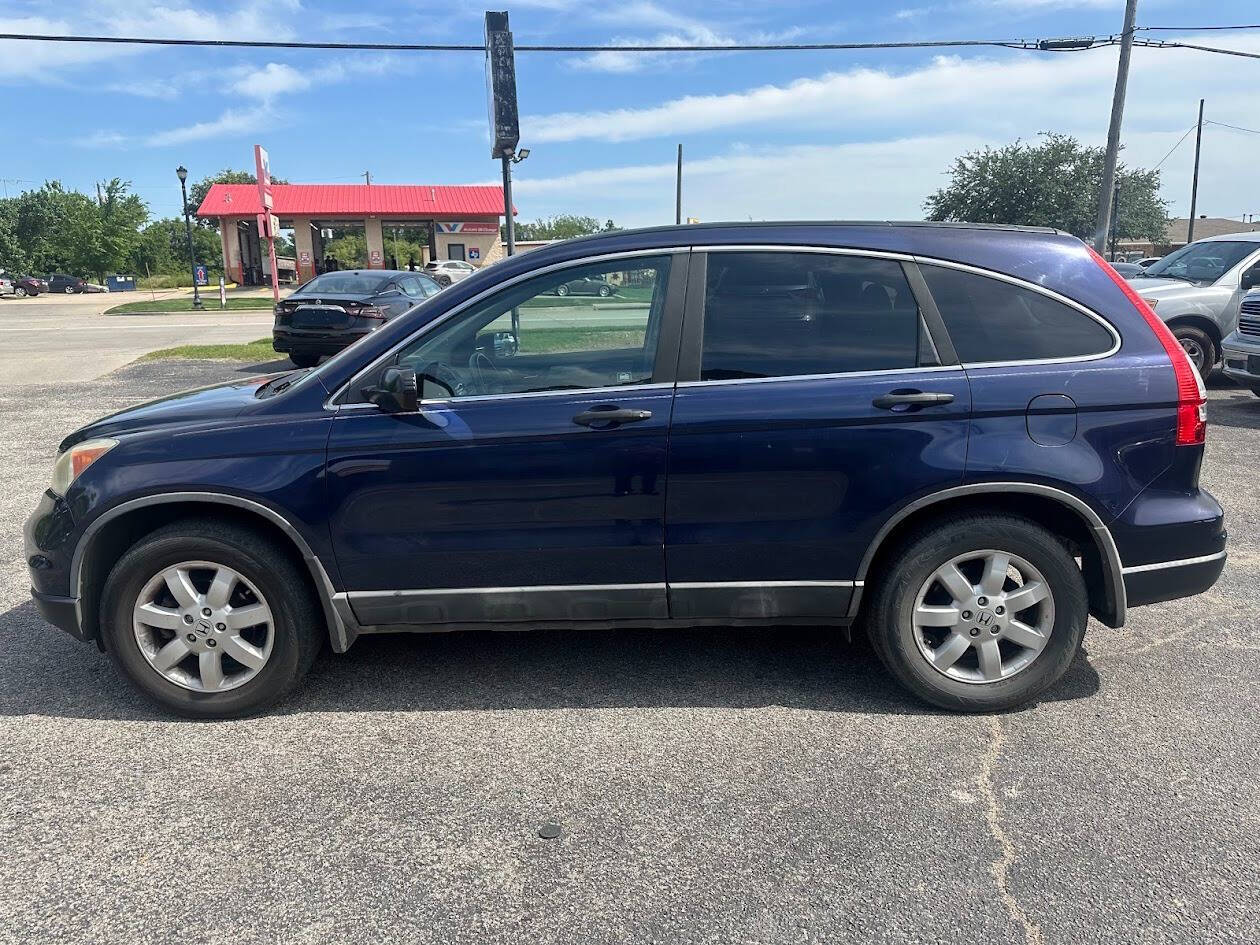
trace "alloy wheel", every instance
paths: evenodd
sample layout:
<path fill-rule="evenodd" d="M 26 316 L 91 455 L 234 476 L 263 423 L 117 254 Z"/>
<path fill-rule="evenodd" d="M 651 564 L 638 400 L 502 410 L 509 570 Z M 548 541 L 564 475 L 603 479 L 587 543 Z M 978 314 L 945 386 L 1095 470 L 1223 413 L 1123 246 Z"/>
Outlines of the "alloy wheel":
<path fill-rule="evenodd" d="M 1028 560 L 1001 550 L 980 550 L 956 556 L 933 571 L 916 596 L 912 619 L 915 642 L 920 653 L 935 670 L 952 679 L 967 683 L 982 684 L 1007 679 L 1027 669 L 1046 648 L 1054 623 L 1054 597 L 1047 580 Z"/>
<path fill-rule="evenodd" d="M 1181 337 L 1177 339 L 1201 376 L 1205 376 L 1206 368 L 1207 355 L 1198 341 L 1190 337 Z"/>
<path fill-rule="evenodd" d="M 183 688 L 201 692 L 220 692 L 234 689 L 250 681 L 265 667 L 272 652 L 275 633 L 272 610 L 254 585 L 236 570 L 221 564 L 204 561 L 189 561 L 166 567 L 146 582 L 133 607 L 133 632 L 139 648 L 149 665 L 163 678 Z"/>

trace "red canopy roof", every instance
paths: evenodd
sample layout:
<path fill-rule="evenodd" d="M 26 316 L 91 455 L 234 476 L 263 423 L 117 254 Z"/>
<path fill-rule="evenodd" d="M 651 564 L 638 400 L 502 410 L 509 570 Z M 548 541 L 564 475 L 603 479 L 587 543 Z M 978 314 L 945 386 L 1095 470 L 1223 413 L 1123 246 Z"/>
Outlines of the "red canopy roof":
<path fill-rule="evenodd" d="M 272 188 L 274 205 L 273 212 L 278 216 L 411 216 L 445 218 L 457 218 L 471 216 L 502 216 L 504 207 L 503 190 L 498 186 L 365 185 L 275 184 Z M 263 211 L 255 184 L 213 184 L 196 214 L 201 217 L 253 216 Z"/>

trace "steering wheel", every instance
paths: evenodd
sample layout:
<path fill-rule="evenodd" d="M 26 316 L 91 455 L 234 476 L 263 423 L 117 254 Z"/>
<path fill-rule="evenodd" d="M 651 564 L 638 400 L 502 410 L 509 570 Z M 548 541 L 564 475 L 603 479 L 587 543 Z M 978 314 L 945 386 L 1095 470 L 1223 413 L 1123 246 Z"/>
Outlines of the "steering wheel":
<path fill-rule="evenodd" d="M 493 393 L 492 385 L 497 381 L 498 367 L 494 360 L 484 349 L 476 348 L 469 357 L 468 367 L 479 393 Z"/>
<path fill-rule="evenodd" d="M 446 363 L 438 361 L 432 361 L 425 365 L 417 374 L 426 376 L 449 390 L 454 397 L 469 395 L 468 385 L 462 373 Z"/>

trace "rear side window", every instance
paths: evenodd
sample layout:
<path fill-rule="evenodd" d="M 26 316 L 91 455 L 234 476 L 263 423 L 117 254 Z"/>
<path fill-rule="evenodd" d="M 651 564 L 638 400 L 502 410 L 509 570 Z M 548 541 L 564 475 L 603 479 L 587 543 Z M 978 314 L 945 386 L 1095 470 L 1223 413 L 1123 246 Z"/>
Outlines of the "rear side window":
<path fill-rule="evenodd" d="M 1104 326 L 1082 312 L 1036 291 L 973 273 L 937 266 L 921 265 L 921 270 L 943 319 L 959 358 L 964 363 L 1002 362 L 1069 358 L 1103 354 L 1114 346 L 1114 337 Z"/>
<path fill-rule="evenodd" d="M 708 257 L 701 369 L 701 380 L 715 380 L 812 375 L 909 368 L 919 364 L 920 320 L 918 308 L 899 262 L 888 260 L 815 253 L 759 252 L 711 252 Z"/>

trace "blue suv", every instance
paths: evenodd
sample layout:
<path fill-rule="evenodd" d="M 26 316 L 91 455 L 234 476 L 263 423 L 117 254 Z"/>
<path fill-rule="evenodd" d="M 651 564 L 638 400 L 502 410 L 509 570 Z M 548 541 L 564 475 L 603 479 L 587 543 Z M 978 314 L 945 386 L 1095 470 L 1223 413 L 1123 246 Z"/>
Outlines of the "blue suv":
<path fill-rule="evenodd" d="M 988 712 L 1029 702 L 1057 681 L 1079 651 L 1088 617 L 1118 628 L 1130 607 L 1200 593 L 1216 582 L 1226 559 L 1222 508 L 1198 483 L 1206 427 L 1204 387 L 1177 341 L 1130 286 L 1075 237 L 1048 230 L 957 225 L 797 223 L 656 228 L 573 240 L 501 262 L 425 301 L 316 368 L 186 392 L 101 419 L 68 436 L 25 535 L 34 598 L 43 616 L 81 640 L 97 642 L 143 692 L 174 713 L 225 718 L 259 710 L 293 690 L 325 642 L 343 654 L 360 634 L 478 629 L 815 625 L 864 628 L 891 674 L 916 696 L 947 709 Z M 577 279 L 610 285 L 608 296 L 556 294 Z"/>

